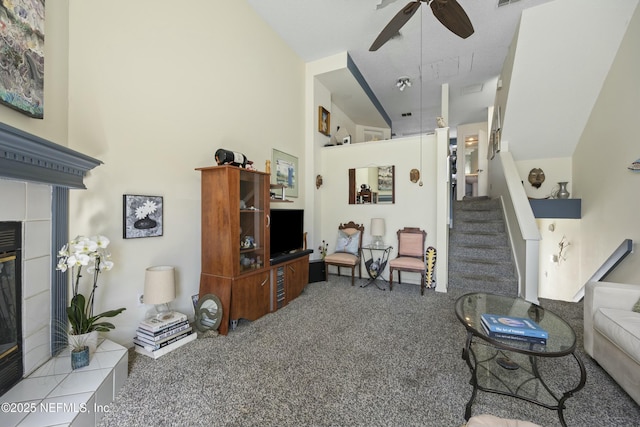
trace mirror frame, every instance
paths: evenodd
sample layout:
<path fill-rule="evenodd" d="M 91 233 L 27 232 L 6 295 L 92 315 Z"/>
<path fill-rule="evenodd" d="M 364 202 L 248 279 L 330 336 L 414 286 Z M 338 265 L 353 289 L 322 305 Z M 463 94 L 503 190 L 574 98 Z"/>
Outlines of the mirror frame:
<path fill-rule="evenodd" d="M 348 170 L 349 180 L 349 195 L 348 204 L 359 204 L 356 201 L 357 192 L 356 183 L 356 169 L 366 169 L 364 168 L 352 168 Z M 391 165 L 392 182 L 391 189 L 391 203 L 384 202 L 380 204 L 395 204 L 395 166 Z M 375 166 L 369 166 L 372 167 L 377 167 Z"/>
<path fill-rule="evenodd" d="M 215 294 L 206 294 L 199 299 L 195 311 L 195 319 L 194 323 L 197 329 L 201 332 L 218 329 L 221 322 L 223 313 L 221 301 Z M 217 306 L 214 312 L 210 307 L 211 304 Z"/>

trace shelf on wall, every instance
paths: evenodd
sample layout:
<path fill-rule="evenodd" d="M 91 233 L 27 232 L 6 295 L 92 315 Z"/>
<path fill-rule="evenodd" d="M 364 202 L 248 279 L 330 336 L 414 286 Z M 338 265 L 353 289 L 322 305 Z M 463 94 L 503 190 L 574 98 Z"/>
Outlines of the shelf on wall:
<path fill-rule="evenodd" d="M 581 199 L 529 199 L 535 218 L 571 219 L 581 219 Z"/>
<path fill-rule="evenodd" d="M 282 197 L 284 197 L 284 191 L 287 187 L 286 185 L 282 184 L 270 184 L 270 189 L 272 190 L 276 189 L 278 190 L 282 190 L 281 195 L 282 193 Z M 270 199 L 271 203 L 290 203 L 294 202 L 292 200 L 284 199 L 280 199 L 272 197 Z"/>

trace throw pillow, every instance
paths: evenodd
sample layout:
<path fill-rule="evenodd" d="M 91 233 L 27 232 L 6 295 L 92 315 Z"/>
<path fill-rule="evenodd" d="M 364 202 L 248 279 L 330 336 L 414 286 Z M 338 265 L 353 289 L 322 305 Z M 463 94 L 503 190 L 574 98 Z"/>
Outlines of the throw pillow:
<path fill-rule="evenodd" d="M 350 253 L 356 255 L 358 254 L 359 245 L 360 231 L 357 232 L 350 235 L 339 229 L 335 252 L 343 252 Z"/>
<path fill-rule="evenodd" d="M 640 313 L 640 299 L 638 299 L 638 300 L 635 304 L 632 309 L 632 311 Z"/>

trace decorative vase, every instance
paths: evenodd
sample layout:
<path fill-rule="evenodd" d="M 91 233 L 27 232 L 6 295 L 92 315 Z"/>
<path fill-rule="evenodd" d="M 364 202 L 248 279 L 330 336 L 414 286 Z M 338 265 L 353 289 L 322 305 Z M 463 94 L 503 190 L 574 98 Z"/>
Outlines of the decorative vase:
<path fill-rule="evenodd" d="M 568 199 L 570 195 L 569 191 L 567 190 L 567 186 L 568 182 L 558 182 L 559 187 L 560 187 L 557 193 L 557 198 L 560 199 Z"/>
<path fill-rule="evenodd" d="M 71 335 L 68 336 L 68 341 L 71 348 L 79 348 L 83 346 L 88 346 L 90 355 L 94 354 L 97 348 L 98 338 L 99 336 L 98 331 L 93 331 L 85 334 Z"/>
<path fill-rule="evenodd" d="M 157 226 L 157 222 L 147 216 L 145 218 L 138 220 L 134 222 L 134 228 L 139 229 L 149 229 L 154 228 Z"/>
<path fill-rule="evenodd" d="M 71 366 L 72 370 L 84 367 L 89 365 L 89 346 L 85 346 L 78 349 L 72 350 L 71 355 Z"/>

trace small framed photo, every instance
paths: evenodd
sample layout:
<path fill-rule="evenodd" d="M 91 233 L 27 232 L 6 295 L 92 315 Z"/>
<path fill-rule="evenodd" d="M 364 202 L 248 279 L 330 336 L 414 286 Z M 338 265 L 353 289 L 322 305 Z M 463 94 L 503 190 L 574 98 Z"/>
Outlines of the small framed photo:
<path fill-rule="evenodd" d="M 330 136 L 330 112 L 323 107 L 319 105 L 318 120 L 318 131 L 326 136 Z"/>
<path fill-rule="evenodd" d="M 351 144 L 351 137 L 350 135 L 343 137 L 342 144 L 344 145 Z"/>
<path fill-rule="evenodd" d="M 128 239 L 133 238 L 154 237 L 163 235 L 163 197 L 159 196 L 131 195 L 123 195 L 123 238 Z"/>

